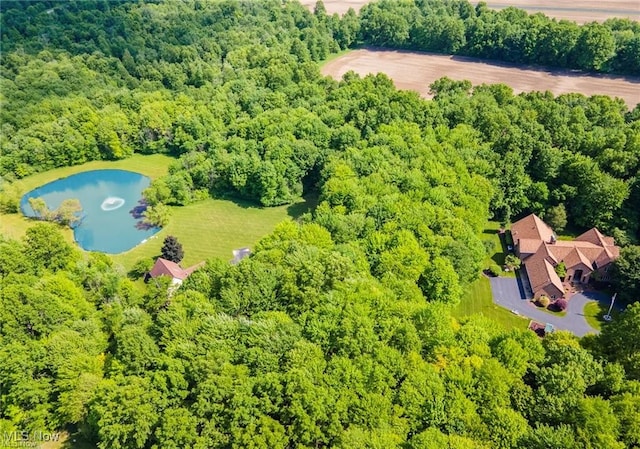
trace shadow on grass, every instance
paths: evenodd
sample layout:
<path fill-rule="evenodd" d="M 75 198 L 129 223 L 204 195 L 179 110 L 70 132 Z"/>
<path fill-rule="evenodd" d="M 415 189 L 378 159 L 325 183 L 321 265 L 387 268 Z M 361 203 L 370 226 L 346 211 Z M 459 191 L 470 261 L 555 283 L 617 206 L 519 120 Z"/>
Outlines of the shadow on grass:
<path fill-rule="evenodd" d="M 306 194 L 302 198 L 287 206 L 287 214 L 294 219 L 298 218 L 304 214 L 307 213 L 313 212 L 317 206 L 319 198 L 319 194 L 314 192 Z M 253 200 L 248 199 L 229 194 L 215 194 L 212 198 L 229 201 L 233 203 L 237 206 L 244 209 L 252 209 L 256 210 L 269 209 L 269 206 L 264 206 Z M 272 206 L 275 207 L 282 207 L 280 206 Z"/>
<path fill-rule="evenodd" d="M 228 201 L 233 203 L 237 206 L 244 209 L 263 209 L 266 207 L 255 201 L 246 198 L 238 197 L 237 195 L 227 194 L 222 194 L 216 193 L 212 194 L 212 198 L 220 200 Z"/>
<path fill-rule="evenodd" d="M 300 217 L 306 213 L 312 213 L 318 205 L 319 195 L 316 193 L 311 193 L 304 196 L 302 201 L 297 202 L 292 204 L 287 207 L 287 214 L 291 217 L 295 219 Z"/>
<path fill-rule="evenodd" d="M 493 254 L 491 258 L 499 267 L 503 267 L 505 263 L 505 254 L 502 252 L 497 252 Z"/>

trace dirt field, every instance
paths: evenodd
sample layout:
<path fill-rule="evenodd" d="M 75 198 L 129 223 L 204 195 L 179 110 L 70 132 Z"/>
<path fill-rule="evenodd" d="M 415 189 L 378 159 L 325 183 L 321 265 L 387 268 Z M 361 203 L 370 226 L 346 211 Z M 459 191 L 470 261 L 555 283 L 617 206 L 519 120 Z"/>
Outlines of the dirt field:
<path fill-rule="evenodd" d="M 589 76 L 573 74 L 566 71 L 551 71 L 517 67 L 504 64 L 463 57 L 398 51 L 368 50 L 363 49 L 350 52 L 329 62 L 323 66 L 322 73 L 339 79 L 347 72 L 352 70 L 361 75 L 382 72 L 392 78 L 398 88 L 418 91 L 424 98 L 429 98 L 429 85 L 434 81 L 444 76 L 457 80 L 469 79 L 474 85 L 485 83 L 504 83 L 510 85 L 516 93 L 537 90 L 549 90 L 556 95 L 564 93 L 577 92 L 587 95 L 601 94 L 622 98 L 632 109 L 640 100 L 640 78 L 603 76 Z"/>
<path fill-rule="evenodd" d="M 603 21 L 612 17 L 626 17 L 640 22 L 640 0 L 512 0 L 499 0 L 495 1 L 490 0 L 486 2 L 490 8 L 499 9 L 509 6 L 515 6 L 526 10 L 530 13 L 542 12 L 548 16 L 575 21 L 581 23 L 596 21 Z M 325 0 L 324 3 L 327 10 L 330 14 L 337 13 L 342 15 L 351 7 L 357 11 L 368 2 L 364 0 Z M 301 0 L 302 4 L 306 5 L 312 10 L 317 0 Z M 472 1 L 471 4 L 477 4 L 477 1 Z"/>

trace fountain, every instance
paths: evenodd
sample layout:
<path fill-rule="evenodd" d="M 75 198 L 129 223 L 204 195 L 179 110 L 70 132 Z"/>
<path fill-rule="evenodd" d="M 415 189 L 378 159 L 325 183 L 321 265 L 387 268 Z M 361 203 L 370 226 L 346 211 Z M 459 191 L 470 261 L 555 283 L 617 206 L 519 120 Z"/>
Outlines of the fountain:
<path fill-rule="evenodd" d="M 117 254 L 129 250 L 139 244 L 141 240 L 152 237 L 159 229 L 148 224 L 144 219 L 143 191 L 150 186 L 150 179 L 138 173 L 122 170 L 103 169 L 82 172 L 53 181 L 27 193 L 21 198 L 20 207 L 25 216 L 39 218 L 29 202 L 30 198 L 40 198 L 52 209 L 56 209 L 68 198 L 78 199 L 84 207 L 81 219 L 73 229 L 74 238 L 80 247 L 87 251 L 97 251 L 110 254 Z"/>
<path fill-rule="evenodd" d="M 121 198 L 117 197 L 110 197 L 112 196 L 108 197 L 103 201 L 101 205 L 101 209 L 105 211 L 112 211 L 117 209 L 123 206 L 125 202 L 125 200 Z"/>

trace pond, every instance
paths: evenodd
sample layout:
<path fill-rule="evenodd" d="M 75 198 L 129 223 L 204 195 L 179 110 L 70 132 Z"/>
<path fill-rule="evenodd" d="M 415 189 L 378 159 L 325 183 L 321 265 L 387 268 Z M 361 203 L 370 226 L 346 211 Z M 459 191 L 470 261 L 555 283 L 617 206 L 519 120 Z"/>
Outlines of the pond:
<path fill-rule="evenodd" d="M 142 191 L 150 185 L 150 179 L 138 173 L 122 170 L 95 170 L 80 173 L 48 183 L 31 191 L 21 198 L 21 210 L 26 216 L 33 217 L 37 216 L 29 202 L 30 198 L 42 198 L 50 210 L 56 210 L 65 199 L 78 199 L 81 205 L 80 220 L 74 228 L 74 239 L 85 250 L 114 254 L 126 251 L 145 241 L 159 231 L 159 228 L 146 225 L 141 214 L 144 210 L 142 199 Z"/>

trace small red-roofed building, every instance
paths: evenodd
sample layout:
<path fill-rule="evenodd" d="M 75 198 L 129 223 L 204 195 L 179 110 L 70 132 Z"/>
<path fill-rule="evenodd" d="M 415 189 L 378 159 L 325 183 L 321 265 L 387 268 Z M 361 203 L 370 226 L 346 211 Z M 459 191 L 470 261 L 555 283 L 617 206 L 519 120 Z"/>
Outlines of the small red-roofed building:
<path fill-rule="evenodd" d="M 148 278 L 156 278 L 162 276 L 167 276 L 171 278 L 173 286 L 178 286 L 192 273 L 199 268 L 204 267 L 205 262 L 201 262 L 188 268 L 184 269 L 174 262 L 159 257 L 148 274 Z"/>

